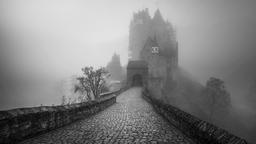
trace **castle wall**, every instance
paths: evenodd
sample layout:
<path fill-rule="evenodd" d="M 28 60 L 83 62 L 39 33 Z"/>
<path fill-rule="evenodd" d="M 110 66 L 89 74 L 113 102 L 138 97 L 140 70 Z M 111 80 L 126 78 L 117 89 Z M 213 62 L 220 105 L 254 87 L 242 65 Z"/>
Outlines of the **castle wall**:
<path fill-rule="evenodd" d="M 236 136 L 223 129 L 216 126 L 200 119 L 175 107 L 171 105 L 166 104 L 153 97 L 153 94 L 145 90 L 144 89 L 142 97 L 150 103 L 151 103 L 154 108 L 156 112 L 163 116 L 168 122 L 178 128 L 184 133 L 191 138 L 197 143 L 202 144 L 245 144 L 249 143 L 246 140 Z"/>
<path fill-rule="evenodd" d="M 162 98 L 162 91 L 161 91 L 163 87 L 163 78 L 158 77 L 158 78 L 156 77 L 152 78 L 154 77 L 150 77 L 149 79 L 148 77 L 148 84 L 147 88 L 152 95 L 154 95 L 155 98 L 160 99 Z"/>

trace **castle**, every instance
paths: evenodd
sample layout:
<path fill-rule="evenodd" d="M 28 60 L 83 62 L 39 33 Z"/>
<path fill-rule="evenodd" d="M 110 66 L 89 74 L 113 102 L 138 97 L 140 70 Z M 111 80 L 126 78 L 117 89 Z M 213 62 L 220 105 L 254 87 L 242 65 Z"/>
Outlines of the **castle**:
<path fill-rule="evenodd" d="M 137 12 L 139 13 L 134 13 L 133 18 L 130 24 L 129 47 L 129 54 L 130 60 L 141 60 L 146 62 L 148 66 L 148 87 L 156 90 L 154 95 L 163 95 L 165 89 L 167 89 L 173 81 L 174 76 L 173 75 L 175 70 L 178 66 L 178 43 L 176 39 L 176 33 L 171 23 L 164 20 L 158 8 L 152 19 L 149 14 L 148 9 L 144 10 Z"/>

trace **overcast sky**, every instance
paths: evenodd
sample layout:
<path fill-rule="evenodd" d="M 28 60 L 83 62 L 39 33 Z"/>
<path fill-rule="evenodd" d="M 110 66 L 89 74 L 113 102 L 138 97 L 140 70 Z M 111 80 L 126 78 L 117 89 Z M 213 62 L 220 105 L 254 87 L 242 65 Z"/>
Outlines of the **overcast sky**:
<path fill-rule="evenodd" d="M 210 76 L 221 76 L 220 71 L 225 70 L 232 64 L 246 61 L 255 58 L 256 18 L 255 13 L 256 2 L 252 0 L 145 0 L 50 0 L 1 0 L 0 5 L 1 56 L 3 65 L 11 70 L 14 69 L 27 74 L 41 74 L 53 76 L 67 76 L 80 73 L 82 67 L 87 65 L 104 66 L 110 59 L 113 53 L 115 52 L 121 55 L 122 64 L 127 63 L 128 47 L 129 24 L 133 13 L 144 8 L 149 8 L 151 16 L 158 7 L 164 18 L 172 22 L 175 26 L 178 34 L 179 50 L 179 64 L 202 82 L 203 82 Z"/>

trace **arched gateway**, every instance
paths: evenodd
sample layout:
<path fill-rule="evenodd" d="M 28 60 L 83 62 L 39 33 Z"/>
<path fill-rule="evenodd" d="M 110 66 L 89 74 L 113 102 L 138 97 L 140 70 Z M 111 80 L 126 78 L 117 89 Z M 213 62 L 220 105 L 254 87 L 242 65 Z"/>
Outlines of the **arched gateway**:
<path fill-rule="evenodd" d="M 148 66 L 146 62 L 144 61 L 138 60 L 136 61 L 129 61 L 127 68 L 127 82 L 128 86 L 146 86 L 147 84 L 148 70 Z"/>

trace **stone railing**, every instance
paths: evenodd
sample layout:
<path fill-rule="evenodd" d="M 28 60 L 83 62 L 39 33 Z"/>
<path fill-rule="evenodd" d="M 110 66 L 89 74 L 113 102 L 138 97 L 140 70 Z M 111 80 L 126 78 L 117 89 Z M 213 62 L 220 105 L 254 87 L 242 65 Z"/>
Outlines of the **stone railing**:
<path fill-rule="evenodd" d="M 116 96 L 124 90 L 120 90 L 118 91 L 101 94 L 101 98 L 98 100 L 82 103 L 73 104 L 61 106 L 46 106 L 27 108 L 23 108 L 15 109 L 4 111 L 0 111 L 0 143 L 14 143 L 36 135 L 42 133 L 58 128 L 80 119 L 87 117 L 96 113 L 115 103 L 116 101 Z"/>
<path fill-rule="evenodd" d="M 150 104 L 151 103 L 155 110 L 166 119 L 173 125 L 176 127 L 189 137 L 193 139 L 196 142 L 200 144 L 248 144 L 245 140 L 238 137 L 230 133 L 223 129 L 219 128 L 218 127 L 193 116 L 177 108 L 170 105 L 164 103 L 152 97 L 147 90 L 143 90 L 143 98 L 147 100 Z"/>

